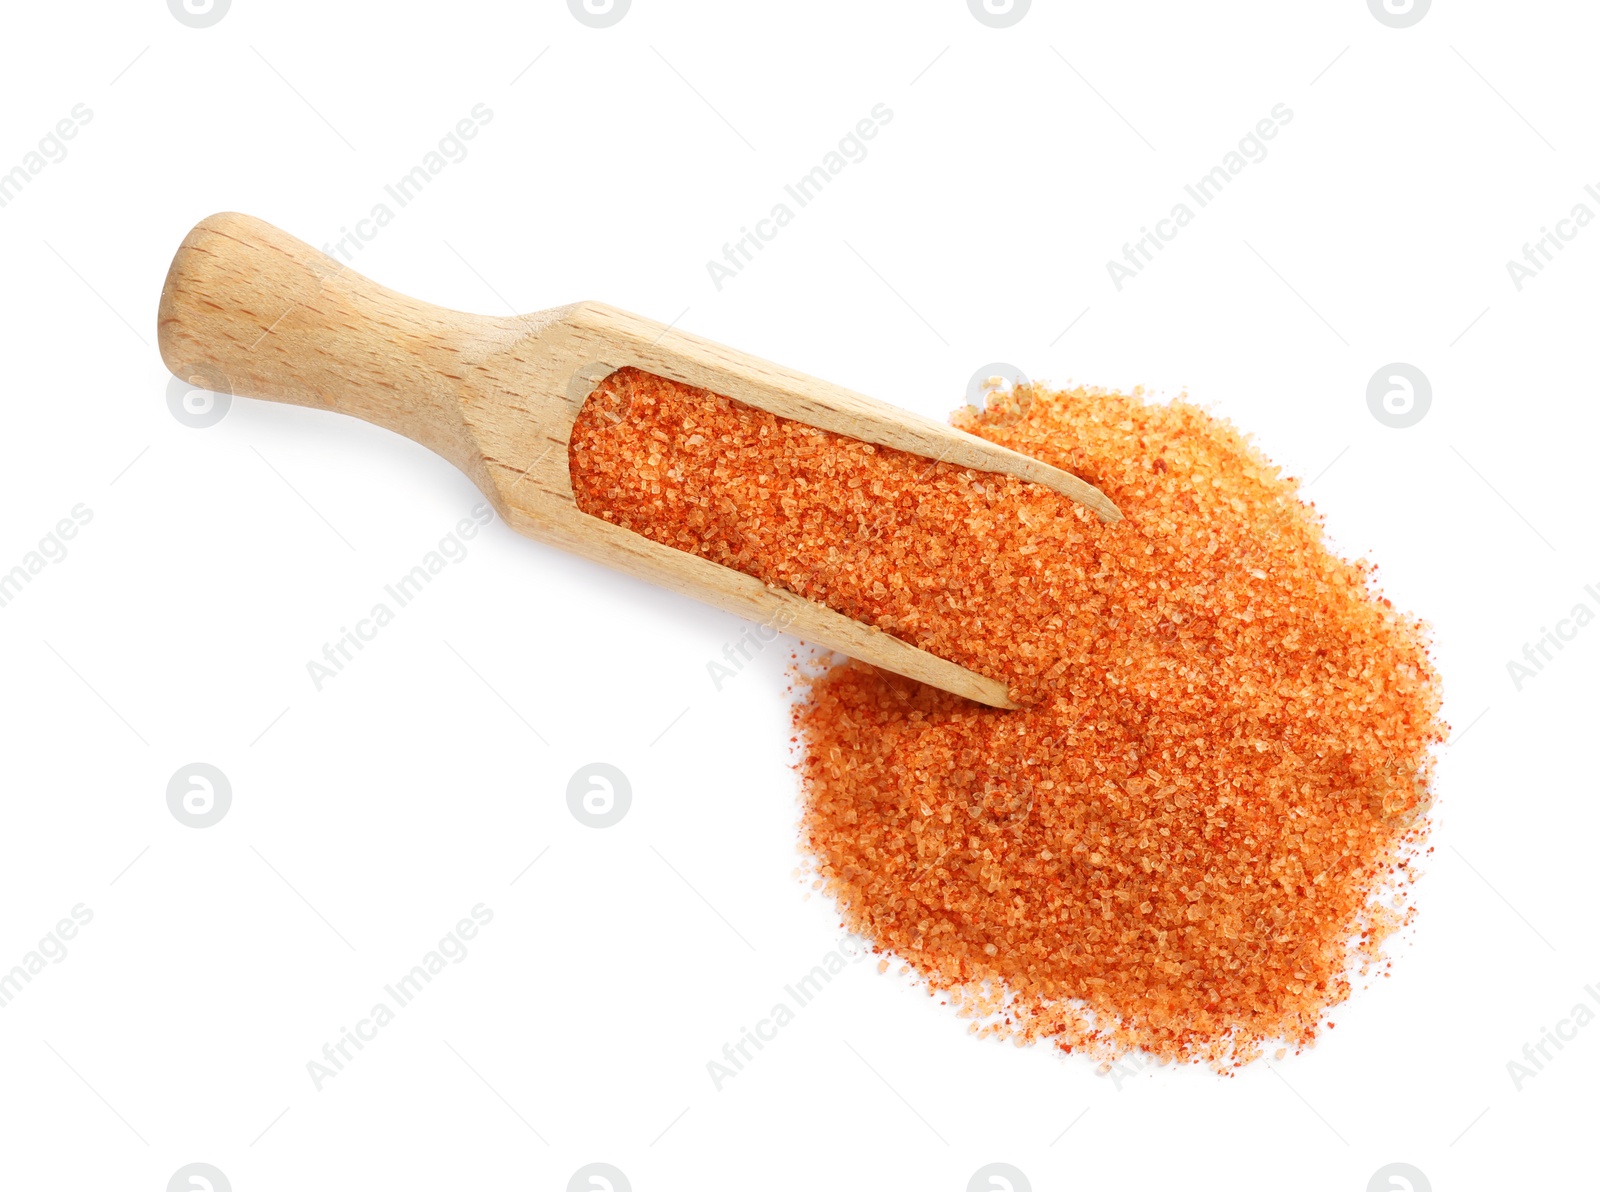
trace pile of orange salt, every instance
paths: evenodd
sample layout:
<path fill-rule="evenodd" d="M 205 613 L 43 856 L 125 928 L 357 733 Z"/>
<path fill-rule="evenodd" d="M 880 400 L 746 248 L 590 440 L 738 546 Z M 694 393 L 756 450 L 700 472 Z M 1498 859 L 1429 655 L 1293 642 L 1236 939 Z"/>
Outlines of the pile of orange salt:
<path fill-rule="evenodd" d="M 1118 503 L 1125 520 L 1110 526 L 1051 490 L 846 439 L 628 368 L 605 379 L 574 425 L 569 463 L 579 507 L 628 529 L 792 590 L 1008 684 L 1022 711 L 1000 712 L 849 662 L 812 681 L 796 713 L 804 849 L 847 926 L 903 962 L 973 1019 L 973 1030 L 1112 1059 L 1130 1050 L 1223 1068 L 1253 1060 L 1265 1047 L 1309 1045 L 1388 936 L 1412 915 L 1407 889 L 1428 828 L 1431 747 L 1444 739 L 1439 687 L 1422 622 L 1398 612 L 1376 591 L 1370 566 L 1337 558 L 1296 486 L 1229 424 L 1182 400 L 1159 405 L 1119 393 L 1026 386 L 956 415 L 961 428 L 1083 476 Z"/>

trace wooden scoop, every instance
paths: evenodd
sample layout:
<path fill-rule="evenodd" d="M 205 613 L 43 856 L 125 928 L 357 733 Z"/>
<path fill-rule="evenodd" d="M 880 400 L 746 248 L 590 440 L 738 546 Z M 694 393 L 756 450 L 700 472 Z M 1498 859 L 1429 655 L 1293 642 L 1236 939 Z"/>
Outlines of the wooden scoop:
<path fill-rule="evenodd" d="M 1068 473 L 940 423 L 602 304 L 585 302 L 513 318 L 472 315 L 432 306 L 383 288 L 269 224 L 234 212 L 207 217 L 188 234 L 173 259 L 160 300 L 158 334 L 161 356 L 173 374 L 214 391 L 324 408 L 359 417 L 418 441 L 465 471 L 511 528 L 533 537 L 891 671 L 995 707 L 1012 708 L 1005 684 L 958 666 L 803 597 L 585 514 L 575 504 L 568 466 L 568 438 L 578 411 L 601 379 L 627 365 L 842 435 L 973 469 L 1007 474 L 1046 485 L 1115 522 L 1121 514 L 1100 491 Z"/>

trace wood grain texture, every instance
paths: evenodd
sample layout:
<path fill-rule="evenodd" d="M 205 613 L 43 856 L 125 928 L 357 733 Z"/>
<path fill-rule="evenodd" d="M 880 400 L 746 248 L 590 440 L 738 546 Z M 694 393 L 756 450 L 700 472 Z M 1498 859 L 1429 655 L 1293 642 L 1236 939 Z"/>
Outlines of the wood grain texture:
<path fill-rule="evenodd" d="M 452 462 L 470 477 L 506 522 L 519 532 L 891 671 L 996 707 L 1013 707 L 1004 684 L 946 661 L 807 599 L 584 514 L 575 505 L 568 468 L 568 441 L 573 421 L 600 378 L 630 365 L 843 435 L 976 469 L 1007 473 L 1054 488 L 1112 521 L 1121 516 L 1105 496 L 1075 476 L 942 424 L 603 304 L 584 302 L 519 317 L 475 316 L 426 304 L 380 286 L 267 223 L 225 212 L 203 220 L 185 237 L 171 265 L 159 304 L 158 337 L 162 357 L 173 374 L 212 390 L 327 409 L 364 419 L 415 440 Z"/>

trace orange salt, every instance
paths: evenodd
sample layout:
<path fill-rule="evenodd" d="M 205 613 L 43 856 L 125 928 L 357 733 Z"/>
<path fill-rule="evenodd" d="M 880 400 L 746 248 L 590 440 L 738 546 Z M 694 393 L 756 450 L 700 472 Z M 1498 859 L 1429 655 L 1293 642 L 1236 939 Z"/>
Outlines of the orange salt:
<path fill-rule="evenodd" d="M 815 679 L 796 711 L 803 847 L 847 926 L 906 963 L 988 1035 L 1054 1044 L 1107 1061 L 1131 1050 L 1225 1067 L 1255 1059 L 1267 1045 L 1308 1046 L 1387 936 L 1410 916 L 1407 888 L 1428 828 L 1430 748 L 1444 739 L 1439 689 L 1423 626 L 1377 593 L 1370 565 L 1342 560 L 1327 547 L 1320 518 L 1286 477 L 1229 424 L 1182 400 L 1160 405 L 1122 394 L 1025 386 L 955 417 L 961 428 L 1081 475 L 1116 501 L 1126 520 L 1109 527 L 1051 490 L 842 438 L 634 369 L 606 377 L 573 426 L 569 458 L 579 508 L 646 536 L 785 587 L 1008 684 L 1022 711 L 1000 712 L 849 662 Z"/>

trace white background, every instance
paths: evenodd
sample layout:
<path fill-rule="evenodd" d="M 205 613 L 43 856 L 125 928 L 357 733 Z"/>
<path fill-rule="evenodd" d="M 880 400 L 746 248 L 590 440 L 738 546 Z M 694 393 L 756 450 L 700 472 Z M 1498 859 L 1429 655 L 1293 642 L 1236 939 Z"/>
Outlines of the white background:
<path fill-rule="evenodd" d="M 1504 265 L 1600 182 L 1593 99 L 1594 14 L 1580 3 L 1441 3 L 1412 29 L 1386 28 L 1362 4 L 1036 4 L 1012 29 L 985 28 L 961 2 L 777 4 L 641 1 L 613 28 L 584 27 L 556 0 L 442 5 L 241 0 L 211 29 L 186 28 L 158 1 L 8 5 L 0 79 L 0 171 L 12 168 L 79 102 L 94 118 L 0 213 L 8 427 L 0 442 L 0 570 L 16 565 L 79 502 L 94 518 L 0 613 L 6 776 L 0 844 L 0 969 L 19 963 L 76 903 L 94 920 L 0 1012 L 0 1185 L 159 1191 L 185 1163 L 214 1163 L 236 1188 L 561 1188 L 585 1162 L 614 1163 L 636 1188 L 963 1187 L 982 1163 L 1008 1161 L 1041 1188 L 1361 1189 L 1384 1163 L 1413 1163 L 1437 1189 L 1591 1186 L 1599 1023 L 1516 1089 L 1506 1065 L 1600 985 L 1594 917 L 1596 626 L 1518 692 L 1505 664 L 1600 582 L 1594 519 L 1596 225 L 1518 293 Z M 171 253 L 192 222 L 217 209 L 258 214 L 320 247 L 362 216 L 478 102 L 493 123 L 359 254 L 359 271 L 431 302 L 498 315 L 595 297 L 937 417 L 957 405 L 975 368 L 1000 359 L 1036 377 L 1189 395 L 1234 420 L 1310 488 L 1341 550 L 1378 560 L 1387 594 L 1434 624 L 1451 725 L 1417 927 L 1392 947 L 1393 975 L 1357 992 L 1315 1051 L 1221 1078 L 1201 1068 L 1105 1077 L 1084 1060 L 971 1040 L 950 1012 L 870 962 L 851 967 L 720 1092 L 705 1066 L 835 945 L 838 919 L 798 881 L 785 647 L 715 692 L 705 670 L 742 623 L 491 528 L 335 680 L 315 691 L 305 666 L 479 500 L 450 465 L 390 433 L 331 414 L 240 399 L 208 430 L 175 419 L 154 342 L 156 299 Z M 305 1067 L 479 901 L 495 918 L 455 963 L 319 1093 Z M 705 265 L 880 102 L 894 112 L 870 148 L 721 292 Z M 1255 163 L 1119 293 L 1105 266 L 1280 102 L 1295 115 Z M 625 770 L 634 805 L 616 828 L 587 829 L 565 807 L 568 776 L 596 759 Z M 1410 430 L 1381 426 L 1365 405 L 1368 378 L 1397 360 L 1432 379 L 1433 408 Z M 168 777 L 197 759 L 222 768 L 234 790 L 227 817 L 198 831 L 168 813 Z"/>

